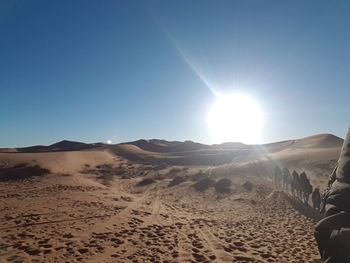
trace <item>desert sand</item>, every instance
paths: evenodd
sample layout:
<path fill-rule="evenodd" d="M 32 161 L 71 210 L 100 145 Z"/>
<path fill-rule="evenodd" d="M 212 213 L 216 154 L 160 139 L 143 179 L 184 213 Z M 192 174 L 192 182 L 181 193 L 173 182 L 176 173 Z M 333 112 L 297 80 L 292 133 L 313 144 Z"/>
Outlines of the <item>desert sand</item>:
<path fill-rule="evenodd" d="M 332 135 L 318 135 L 311 137 L 259 146 L 248 146 L 240 144 L 204 145 L 188 142 L 169 142 L 158 140 L 140 141 L 117 145 L 91 144 L 87 145 L 64 141 L 51 147 L 41 147 L 0 150 L 0 262 L 247 262 L 320 262 L 316 244 L 313 237 L 313 229 L 320 215 L 309 206 L 292 198 L 291 194 L 276 186 L 272 180 L 272 173 L 276 165 L 300 172 L 305 171 L 314 186 L 323 189 L 339 155 L 342 140 Z M 224 178 L 229 180 L 220 185 L 215 183 Z"/>

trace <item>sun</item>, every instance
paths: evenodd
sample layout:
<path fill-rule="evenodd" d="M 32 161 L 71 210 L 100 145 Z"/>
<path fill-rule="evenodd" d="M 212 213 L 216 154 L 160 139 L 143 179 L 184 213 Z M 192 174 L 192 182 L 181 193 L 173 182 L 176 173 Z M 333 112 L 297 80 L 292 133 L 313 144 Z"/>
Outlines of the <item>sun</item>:
<path fill-rule="evenodd" d="M 213 144 L 214 143 L 233 142 L 240 142 L 248 144 L 256 144 L 261 143 L 261 133 L 263 121 L 263 116 L 261 108 L 252 98 L 245 95 L 237 94 L 227 94 L 225 95 L 218 95 L 216 101 L 211 108 L 208 115 L 208 122 Z"/>

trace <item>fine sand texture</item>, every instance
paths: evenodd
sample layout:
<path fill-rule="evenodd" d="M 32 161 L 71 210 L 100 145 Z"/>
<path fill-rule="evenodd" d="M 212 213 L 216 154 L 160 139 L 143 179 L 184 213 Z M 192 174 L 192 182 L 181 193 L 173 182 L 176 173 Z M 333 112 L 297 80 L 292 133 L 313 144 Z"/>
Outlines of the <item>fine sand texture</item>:
<path fill-rule="evenodd" d="M 313 237 L 313 228 L 321 216 L 307 204 L 293 198 L 291 194 L 276 186 L 272 180 L 272 173 L 276 164 L 300 171 L 306 171 L 314 184 L 323 187 L 339 153 L 339 141 L 326 137 L 312 137 L 306 142 L 284 142 L 268 145 L 264 151 L 252 149 L 225 164 L 205 165 L 201 162 L 212 156 L 217 157 L 231 147 L 237 147 L 229 154 L 238 154 L 244 148 L 241 144 L 206 147 L 188 142 L 180 147 L 176 142 L 156 141 L 157 147 L 152 148 L 149 141 L 133 144 L 92 147 L 70 151 L 30 152 L 3 151 L 0 156 L 0 262 L 235 262 L 240 263 L 257 262 L 315 262 L 320 262 L 316 244 Z M 193 159 L 195 165 L 187 165 Z M 184 158 L 193 158 L 184 162 Z"/>

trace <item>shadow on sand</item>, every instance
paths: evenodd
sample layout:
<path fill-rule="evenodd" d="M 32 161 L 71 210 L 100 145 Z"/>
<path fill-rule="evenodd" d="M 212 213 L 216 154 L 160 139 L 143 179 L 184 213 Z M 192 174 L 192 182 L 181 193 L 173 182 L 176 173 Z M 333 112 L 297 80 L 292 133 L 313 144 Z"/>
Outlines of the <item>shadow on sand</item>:
<path fill-rule="evenodd" d="M 296 211 L 310 219 L 311 219 L 315 222 L 317 222 L 323 218 L 323 215 L 321 214 L 310 206 L 311 205 L 306 204 L 301 201 L 286 195 L 286 198 L 290 203 Z"/>
<path fill-rule="evenodd" d="M 0 168 L 0 182 L 12 181 L 16 181 L 28 179 L 32 177 L 38 176 L 42 176 L 50 173 L 51 172 L 47 169 L 43 168 L 38 165 L 31 166 L 25 163 L 21 163 L 12 167 L 6 168 Z"/>

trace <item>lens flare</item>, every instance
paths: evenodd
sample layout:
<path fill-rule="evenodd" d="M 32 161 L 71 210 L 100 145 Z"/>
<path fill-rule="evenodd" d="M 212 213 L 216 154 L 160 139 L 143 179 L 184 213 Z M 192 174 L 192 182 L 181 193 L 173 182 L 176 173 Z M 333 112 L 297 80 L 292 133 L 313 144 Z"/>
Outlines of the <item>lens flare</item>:
<path fill-rule="evenodd" d="M 213 143 L 232 142 L 240 142 L 248 144 L 257 144 L 261 142 L 261 133 L 263 121 L 263 116 L 262 111 L 258 104 L 251 98 L 244 95 L 237 94 L 221 95 L 223 94 L 217 96 L 217 100 L 211 108 L 208 115 L 208 122 L 213 142 Z"/>

